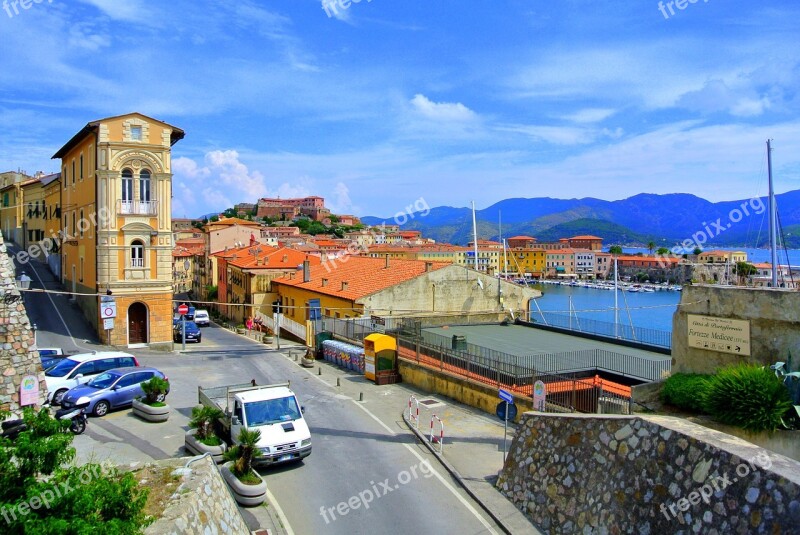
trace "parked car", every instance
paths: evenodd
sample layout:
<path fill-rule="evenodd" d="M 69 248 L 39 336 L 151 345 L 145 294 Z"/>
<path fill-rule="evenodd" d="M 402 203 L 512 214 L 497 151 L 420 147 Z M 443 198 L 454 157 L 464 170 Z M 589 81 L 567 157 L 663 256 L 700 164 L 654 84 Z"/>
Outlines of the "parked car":
<path fill-rule="evenodd" d="M 92 377 L 98 374 L 115 368 L 140 366 L 137 360 L 132 354 L 116 351 L 107 351 L 72 355 L 64 358 L 44 372 L 48 393 L 48 400 L 56 405 L 60 404 L 65 393 L 76 386 L 87 383 Z"/>
<path fill-rule="evenodd" d="M 42 364 L 42 368 L 46 370 L 46 369 L 50 367 L 56 363 L 65 356 L 61 348 L 39 348 L 38 350 Z"/>
<path fill-rule="evenodd" d="M 96 416 L 103 416 L 111 410 L 131 405 L 136 397 L 145 395 L 140 384 L 156 376 L 164 379 L 168 379 L 161 371 L 151 367 L 127 367 L 112 369 L 95 376 L 85 384 L 70 389 L 63 397 L 61 404 L 63 408 L 72 408 L 82 396 L 89 397 L 90 402 L 85 411 Z"/>
<path fill-rule="evenodd" d="M 198 326 L 192 321 L 185 321 L 185 341 L 188 342 L 194 341 L 201 342 L 201 332 Z M 179 322 L 173 329 L 173 341 L 177 343 L 182 342 L 183 322 Z"/>
<path fill-rule="evenodd" d="M 210 320 L 209 314 L 207 310 L 197 310 L 194 315 L 194 322 L 200 327 L 205 326 L 209 326 Z"/>

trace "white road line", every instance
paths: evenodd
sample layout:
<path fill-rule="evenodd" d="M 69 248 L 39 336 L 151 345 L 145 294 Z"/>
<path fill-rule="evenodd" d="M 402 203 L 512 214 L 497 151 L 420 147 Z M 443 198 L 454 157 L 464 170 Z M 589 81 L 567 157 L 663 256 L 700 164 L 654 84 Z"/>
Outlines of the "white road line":
<path fill-rule="evenodd" d="M 268 501 L 273 505 L 283 527 L 288 535 L 295 535 L 289 523 L 287 518 L 284 513 L 275 497 L 268 488 L 266 494 Z"/>
<path fill-rule="evenodd" d="M 88 352 L 88 349 L 83 347 L 77 343 L 69 328 L 60 312 L 58 307 L 56 306 L 50 293 L 46 293 L 47 296 L 53 308 L 57 314 L 65 328 L 72 341 L 73 345 L 81 349 L 86 349 Z M 31 269 L 36 277 L 43 288 L 45 287 L 44 282 L 38 274 L 36 269 L 31 266 Z"/>
<path fill-rule="evenodd" d="M 487 530 L 490 533 L 497 535 L 497 533 L 476 509 L 435 469 L 431 466 L 433 473 L 442 484 L 446 488 L 461 502 L 463 506 L 475 516 Z M 355 404 L 393 436 L 397 434 L 376 416 L 356 400 L 351 399 Z M 430 462 L 425 459 L 409 444 L 402 444 L 421 462 Z"/>

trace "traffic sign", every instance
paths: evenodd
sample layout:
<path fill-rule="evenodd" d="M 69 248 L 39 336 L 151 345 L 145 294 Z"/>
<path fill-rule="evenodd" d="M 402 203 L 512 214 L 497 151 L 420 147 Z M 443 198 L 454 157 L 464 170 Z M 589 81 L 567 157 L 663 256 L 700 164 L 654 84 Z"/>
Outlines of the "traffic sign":
<path fill-rule="evenodd" d="M 502 389 L 499 390 L 499 395 L 500 399 L 508 403 L 514 404 L 513 403 L 513 397 L 511 393 Z"/>
<path fill-rule="evenodd" d="M 116 318 L 117 314 L 116 302 L 106 302 L 101 304 L 101 316 L 103 319 Z"/>
<path fill-rule="evenodd" d="M 502 401 L 497 404 L 496 414 L 501 421 L 506 421 L 506 406 L 508 409 L 508 420 L 512 421 L 516 418 L 518 410 L 516 405 L 512 403 L 508 403 L 504 401 Z"/>
<path fill-rule="evenodd" d="M 182 304 L 178 306 L 177 311 L 179 314 L 183 315 L 188 314 L 189 308 L 186 304 Z"/>
<path fill-rule="evenodd" d="M 114 318 L 106 318 L 102 321 L 104 321 L 104 330 L 110 330 L 114 328 Z"/>

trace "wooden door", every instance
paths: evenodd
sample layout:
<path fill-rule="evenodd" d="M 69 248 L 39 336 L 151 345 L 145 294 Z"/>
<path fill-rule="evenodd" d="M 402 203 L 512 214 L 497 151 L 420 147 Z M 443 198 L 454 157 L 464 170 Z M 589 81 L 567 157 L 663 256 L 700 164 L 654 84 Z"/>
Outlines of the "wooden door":
<path fill-rule="evenodd" d="M 148 342 L 147 327 L 147 308 L 143 303 L 137 302 L 130 305 L 128 312 L 128 324 L 129 344 L 140 344 Z"/>

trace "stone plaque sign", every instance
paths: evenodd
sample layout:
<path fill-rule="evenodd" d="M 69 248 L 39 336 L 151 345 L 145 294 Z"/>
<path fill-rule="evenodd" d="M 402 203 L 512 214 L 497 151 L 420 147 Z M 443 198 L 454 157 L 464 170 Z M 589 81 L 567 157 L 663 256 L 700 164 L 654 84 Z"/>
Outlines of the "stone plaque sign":
<path fill-rule="evenodd" d="M 748 320 L 739 320 L 698 315 L 688 314 L 688 343 L 689 347 L 697 348 L 746 356 L 750 356 L 750 324 Z"/>

